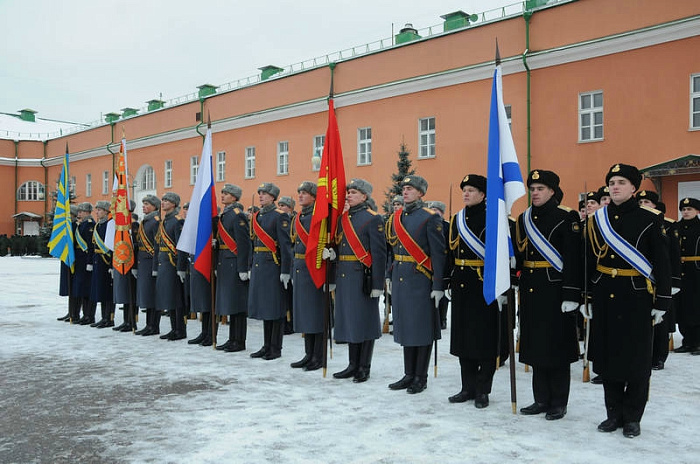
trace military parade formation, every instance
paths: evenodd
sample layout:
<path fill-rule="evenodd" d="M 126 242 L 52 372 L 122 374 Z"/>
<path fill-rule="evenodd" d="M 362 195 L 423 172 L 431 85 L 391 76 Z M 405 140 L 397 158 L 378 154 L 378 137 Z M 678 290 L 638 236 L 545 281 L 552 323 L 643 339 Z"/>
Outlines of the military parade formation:
<path fill-rule="evenodd" d="M 391 199 L 392 212 L 385 217 L 376 211 L 372 185 L 364 179 L 350 179 L 345 188 L 345 208 L 338 220 L 336 232 L 318 254 L 328 267 L 326 282 L 319 288 L 309 272 L 307 254 L 319 246 L 309 234 L 319 186 L 307 180 L 297 187 L 296 198 L 280 196 L 280 189 L 272 183 L 261 183 L 257 190 L 257 208 L 244 208 L 241 187 L 227 183 L 220 191 L 221 212 L 213 219 L 212 279 L 193 267 L 193 256 L 177 249 L 187 210 L 176 193 L 143 197 L 139 222 L 131 201 L 134 266 L 126 275 L 112 269 L 112 252 L 105 242 L 111 202 L 81 203 L 72 207 L 75 257 L 74 272 L 61 263 L 60 295 L 68 296 L 68 314 L 59 320 L 172 341 L 187 339 L 187 321 L 199 313 L 201 332 L 187 343 L 228 353 L 246 351 L 247 318 L 263 321 L 263 345 L 248 356 L 270 361 L 282 357 L 284 334 L 304 334 L 304 356 L 290 366 L 305 371 L 325 370 L 328 342 L 348 344 L 348 366 L 332 376 L 358 383 L 369 381 L 375 341 L 382 336 L 381 299 L 391 310 L 392 338 L 403 350 L 403 373 L 387 388 L 417 394 L 427 389 L 429 368 L 443 329 L 451 328 L 449 352 L 459 360 L 462 389 L 446 399 L 451 403 L 472 402 L 477 409 L 488 408 L 495 371 L 509 358 L 532 368 L 532 404 L 519 410 L 522 415 L 543 415 L 547 421 L 566 417 L 571 379 L 571 363 L 591 361 L 595 383 L 603 383 L 605 419 L 597 426 L 601 433 L 622 429 L 624 437 L 638 437 L 652 370 L 663 371 L 677 325 L 683 341 L 673 352 L 700 355 L 700 200 L 684 197 L 678 206 L 682 217 L 678 222 L 664 217 L 665 207 L 656 192 L 639 189 L 643 177 L 634 165 L 614 164 L 604 176 L 605 186 L 584 194 L 577 211 L 565 206 L 557 173 L 536 168 L 526 176 L 531 205 L 510 221 L 512 298 L 502 295 L 490 303 L 484 297 L 487 177 L 470 173 L 459 182 L 463 206 L 455 215 L 442 202 L 425 202 L 429 181 L 415 174 L 400 180 L 401 195 Z M 228 324 L 226 343 L 217 344 L 217 330 Z M 161 315 L 169 319 L 169 332 L 161 334 Z M 115 327 L 115 312 L 123 310 L 123 323 Z M 137 328 L 139 312 L 145 313 L 145 327 Z M 508 348 L 515 336 L 517 349 Z"/>

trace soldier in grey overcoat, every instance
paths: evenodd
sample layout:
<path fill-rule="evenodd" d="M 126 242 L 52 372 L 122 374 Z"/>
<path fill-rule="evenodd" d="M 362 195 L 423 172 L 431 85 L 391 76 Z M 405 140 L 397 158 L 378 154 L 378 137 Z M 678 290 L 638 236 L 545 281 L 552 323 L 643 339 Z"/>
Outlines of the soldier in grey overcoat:
<path fill-rule="evenodd" d="M 353 179 L 346 186 L 346 206 L 350 207 L 342 214 L 338 225 L 336 238 L 337 250 L 337 264 L 335 272 L 336 293 L 335 312 L 335 327 L 334 336 L 337 341 L 348 342 L 349 360 L 349 367 L 332 375 L 336 378 L 352 378 L 355 383 L 363 382 L 369 379 L 374 345 L 375 340 L 381 337 L 381 327 L 378 309 L 378 299 L 383 292 L 386 263 L 386 245 L 382 217 L 370 208 L 372 188 L 370 183 L 361 179 Z M 363 247 L 354 248 L 349 238 L 353 232 Z M 364 257 L 365 251 L 370 256 Z"/>
<path fill-rule="evenodd" d="M 137 306 L 146 309 L 146 327 L 135 334 L 145 336 L 156 335 L 160 333 L 160 321 L 161 315 L 160 311 L 155 309 L 156 279 L 152 272 L 156 245 L 156 236 L 160 221 L 159 211 L 160 207 L 160 199 L 150 194 L 142 199 L 142 211 L 144 215 L 141 221 L 136 240 L 137 256 L 136 267 L 132 269 L 132 273 L 137 279 Z"/>
<path fill-rule="evenodd" d="M 186 277 L 187 257 L 185 253 L 179 252 L 176 248 L 184 222 L 177 214 L 177 208 L 180 203 L 180 196 L 172 192 L 167 192 L 161 199 L 161 218 L 155 240 L 155 253 L 153 261 L 153 272 L 156 277 L 156 310 L 167 310 L 170 318 L 171 326 L 171 331 L 166 334 L 160 336 L 161 339 L 178 340 L 186 338 L 184 289 L 183 285 Z"/>
<path fill-rule="evenodd" d="M 91 327 L 102 328 L 114 326 L 114 312 L 113 289 L 112 275 L 113 271 L 112 266 L 112 253 L 106 245 L 105 242 L 110 204 L 108 201 L 98 201 L 95 206 L 97 219 L 97 223 L 94 228 L 92 239 L 94 252 L 93 257 L 93 270 L 91 278 L 91 300 L 95 303 L 100 303 L 101 309 L 101 320 L 90 324 Z"/>
<path fill-rule="evenodd" d="M 216 235 L 217 255 L 216 306 L 216 314 L 229 316 L 229 338 L 223 345 L 217 345 L 216 349 L 228 352 L 238 352 L 246 349 L 248 289 L 250 277 L 250 262 L 252 250 L 252 243 L 250 239 L 250 226 L 243 206 L 239 201 L 242 195 L 242 190 L 238 185 L 226 184 L 221 191 L 221 199 L 224 209 L 219 218 Z"/>
<path fill-rule="evenodd" d="M 283 300 L 285 307 L 284 335 L 289 335 L 294 333 L 293 314 L 293 299 L 294 281 L 293 276 L 283 294 Z M 295 210 L 296 202 L 289 196 L 281 196 L 277 202 L 278 207 L 289 217 L 290 231 L 291 236 L 291 227 L 295 219 L 297 214 Z"/>
<path fill-rule="evenodd" d="M 281 356 L 285 307 L 283 300 L 283 290 L 289 286 L 292 256 L 289 232 L 289 216 L 276 207 L 275 203 L 280 191 L 278 187 L 271 183 L 262 183 L 257 190 L 261 210 L 254 214 L 251 220 L 251 236 L 254 241 L 251 275 L 248 299 L 248 309 L 249 317 L 264 321 L 264 346 L 250 356 L 254 358 L 262 358 L 266 360 L 276 359 Z"/>
<path fill-rule="evenodd" d="M 305 261 L 308 239 L 316 197 L 317 187 L 313 182 L 305 181 L 297 189 L 301 212 L 294 217 L 291 228 L 291 237 L 294 254 L 292 277 L 294 285 L 293 300 L 293 332 L 304 334 L 305 354 L 301 360 L 291 363 L 291 368 L 302 368 L 309 371 L 321 368 L 323 360 L 323 340 L 325 299 L 323 289 L 317 288 L 310 275 Z"/>
<path fill-rule="evenodd" d="M 446 246 L 442 219 L 425 205 L 422 199 L 429 185 L 423 177 L 413 175 L 405 177 L 402 182 L 404 207 L 390 215 L 386 225 L 386 236 L 393 249 L 393 262 L 387 272 L 390 279 L 394 319 L 393 330 L 394 340 L 404 348 L 404 378 L 389 385 L 390 390 L 406 389 L 410 394 L 421 393 L 427 386 L 427 374 L 433 341 L 440 338 L 439 300 L 444 296 L 444 277 L 446 254 Z"/>
<path fill-rule="evenodd" d="M 118 326 L 112 328 L 112 330 L 120 332 L 130 332 L 136 329 L 136 318 L 138 307 L 136 304 L 136 279 L 130 271 L 123 275 L 115 269 L 112 271 L 113 281 L 113 287 L 114 303 L 123 305 L 123 322 Z M 139 225 L 132 215 L 132 223 L 129 230 L 134 256 L 134 267 L 136 264 L 136 255 L 138 251 L 136 240 Z M 130 199 L 129 206 L 129 212 L 133 213 L 135 206 L 135 202 Z"/>
<path fill-rule="evenodd" d="M 75 258 L 74 265 L 74 272 L 71 284 L 72 286 L 72 295 L 77 299 L 76 303 L 75 312 L 72 322 L 82 325 L 87 325 L 95 322 L 95 318 L 96 304 L 90 299 L 93 264 L 94 246 L 92 240 L 95 223 L 91 215 L 92 209 L 92 205 L 88 202 L 83 202 L 78 205 L 78 221 L 74 236 L 75 240 L 74 247 Z M 83 318 L 77 319 L 82 309 Z"/>

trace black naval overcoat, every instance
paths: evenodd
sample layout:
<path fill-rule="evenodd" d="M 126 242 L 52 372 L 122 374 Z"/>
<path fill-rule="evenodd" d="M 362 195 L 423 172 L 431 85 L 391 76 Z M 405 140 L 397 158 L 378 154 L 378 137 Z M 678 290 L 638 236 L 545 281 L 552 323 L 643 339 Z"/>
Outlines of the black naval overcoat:
<path fill-rule="evenodd" d="M 295 333 L 322 333 L 324 328 L 324 313 L 325 301 L 323 288 L 317 288 L 311 277 L 305 261 L 306 247 L 299 235 L 300 231 L 296 222 L 297 218 L 307 235 L 310 231 L 310 227 L 314 208 L 313 204 L 304 208 L 292 221 L 292 235 L 294 257 L 292 275 L 294 283 L 293 302 L 293 324 Z"/>
<path fill-rule="evenodd" d="M 137 286 L 137 305 L 142 308 L 155 308 L 156 278 L 152 275 L 153 265 L 156 243 L 155 239 L 159 226 L 160 218 L 156 210 L 144 216 L 141 222 L 136 242 L 137 256 L 136 268 L 138 269 Z"/>
<path fill-rule="evenodd" d="M 175 248 L 179 239 L 185 219 L 178 217 L 175 211 L 171 211 L 160 221 L 155 240 L 155 255 L 153 261 L 153 270 L 157 272 L 156 285 L 155 309 L 164 310 L 173 310 L 185 307 L 183 284 L 176 272 L 187 270 L 187 254 L 179 251 Z M 172 248 L 166 245 L 166 237 L 171 242 Z"/>
<path fill-rule="evenodd" d="M 516 227 L 515 248 L 518 268 L 521 272 L 519 284 L 521 302 L 520 309 L 520 345 L 519 358 L 520 362 L 537 367 L 557 368 L 579 360 L 579 347 L 576 329 L 576 312 L 563 313 L 561 307 L 563 301 L 579 302 L 581 298 L 582 256 L 580 229 L 580 219 L 577 212 L 560 205 L 552 198 L 540 207 L 532 206 L 532 220 L 541 233 L 560 254 L 564 265 L 561 273 L 552 267 L 531 268 L 527 266 L 527 262 L 545 262 L 544 258 L 526 236 L 523 213 L 518 217 Z"/>
<path fill-rule="evenodd" d="M 697 217 L 689 220 L 680 219 L 677 223 L 680 245 L 681 263 L 681 291 L 678 295 L 679 305 L 676 318 L 679 325 L 684 326 L 696 326 L 700 325 L 700 261 L 685 261 L 682 257 L 695 257 L 700 256 L 700 219 Z"/>
<path fill-rule="evenodd" d="M 87 249 L 83 251 L 76 240 L 74 246 L 75 259 L 74 266 L 74 271 L 72 283 L 72 296 L 79 298 L 90 298 L 92 271 L 87 271 L 86 267 L 88 264 L 93 265 L 94 245 L 93 247 L 92 236 L 95 225 L 95 223 L 92 217 L 87 217 L 78 223 L 75 233 L 80 235 L 87 245 Z"/>
<path fill-rule="evenodd" d="M 254 247 L 248 297 L 248 314 L 250 318 L 261 320 L 277 320 L 285 316 L 286 307 L 283 301 L 283 285 L 280 281 L 280 274 L 290 274 L 292 257 L 292 250 L 289 232 L 289 216 L 272 204 L 261 209 L 257 215 L 257 220 L 261 227 L 275 240 L 276 250 L 267 250 L 260 238 L 255 235 L 251 223 Z"/>
<path fill-rule="evenodd" d="M 235 203 L 227 206 L 221 214 L 219 222 L 226 231 L 236 243 L 237 250 L 236 254 L 227 246 L 217 231 L 217 277 L 216 300 L 216 313 L 222 315 L 231 315 L 243 313 L 247 313 L 249 282 L 240 280 L 239 274 L 250 271 L 250 262 L 252 251 L 252 245 L 248 220 L 241 203 Z"/>
<path fill-rule="evenodd" d="M 106 218 L 102 221 L 97 223 L 94 228 L 93 238 L 92 236 L 94 250 L 93 257 L 93 269 L 91 283 L 91 294 L 90 299 L 95 302 L 106 303 L 111 303 L 113 300 L 113 282 L 109 272 L 112 268 L 112 254 L 109 250 L 105 253 L 97 247 L 95 234 L 98 234 L 102 241 L 104 242 L 107 228 L 108 221 Z"/>
<path fill-rule="evenodd" d="M 338 257 L 335 273 L 336 290 L 334 339 L 350 343 L 361 343 L 368 340 L 374 340 L 381 337 L 381 327 L 378 306 L 378 298 L 372 298 L 363 291 L 365 275 L 364 265 L 357 260 L 344 233 L 341 220 L 339 220 L 336 237 Z M 351 208 L 343 214 L 347 215 L 363 247 L 372 255 L 371 276 L 371 289 L 383 289 L 386 264 L 386 246 L 384 228 L 382 217 L 370 209 L 368 203 L 364 202 Z"/>
<path fill-rule="evenodd" d="M 392 284 L 392 302 L 394 341 L 405 347 L 422 346 L 431 345 L 434 340 L 441 338 L 439 314 L 434 302 L 430 297 L 432 291 L 442 291 L 444 287 L 444 277 L 446 257 L 446 247 L 442 220 L 438 214 L 425 207 L 425 203 L 419 200 L 417 206 L 409 205 L 393 213 L 386 222 L 387 238 L 393 248 L 394 260 L 388 271 Z M 432 261 L 432 278 L 417 268 L 417 263 L 406 261 L 411 256 L 398 239 L 392 223 L 396 214 L 401 214 L 401 220 L 407 232 Z"/>
<path fill-rule="evenodd" d="M 589 354 L 595 372 L 610 381 L 639 381 L 650 376 L 652 361 L 652 308 L 667 311 L 671 304 L 671 271 L 661 215 L 638 205 L 635 197 L 619 205 L 611 203 L 606 207 L 606 214 L 613 229 L 629 243 L 633 245 L 651 264 L 656 283 L 655 296 L 651 293 L 646 278 L 642 276 L 612 276 L 598 270 L 600 265 L 610 269 L 633 270 L 632 266 L 607 246 L 600 233 L 596 220 L 589 220 L 588 229 L 589 246 L 588 251 L 589 274 L 593 288 L 593 318 Z"/>

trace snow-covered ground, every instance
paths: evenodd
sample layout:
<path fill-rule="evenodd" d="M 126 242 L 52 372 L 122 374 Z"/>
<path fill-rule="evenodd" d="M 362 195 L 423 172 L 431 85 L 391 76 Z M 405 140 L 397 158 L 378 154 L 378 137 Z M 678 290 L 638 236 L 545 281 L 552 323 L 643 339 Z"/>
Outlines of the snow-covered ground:
<path fill-rule="evenodd" d="M 434 379 L 431 367 L 428 390 L 418 395 L 388 390 L 387 385 L 402 376 L 402 349 L 386 334 L 376 344 L 370 381 L 360 384 L 330 376 L 347 365 L 347 346 L 335 344 L 326 379 L 321 371 L 305 372 L 288 366 L 303 355 L 303 339 L 297 334 L 285 337 L 282 358 L 272 361 L 251 359 L 248 354 L 261 346 L 262 324 L 249 320 L 248 352 L 225 353 L 179 341 L 173 342 L 55 321 L 66 313 L 67 299 L 57 296 L 59 262 L 53 259 L 0 257 L 0 463 L 81 463 L 126 462 L 181 463 L 275 462 L 284 463 L 455 463 L 469 462 L 574 463 L 697 463 L 700 459 L 700 357 L 671 353 L 664 370 L 654 373 L 640 438 L 625 439 L 620 431 L 606 435 L 595 428 L 605 417 L 602 387 L 581 382 L 582 363 L 572 365 L 571 393 L 567 417 L 558 421 L 546 421 L 543 415 L 533 417 L 511 414 L 508 365 L 496 372 L 490 407 L 477 411 L 472 402 L 451 405 L 446 398 L 460 390 L 458 360 L 449 355 L 449 326 L 439 345 L 439 376 Z M 531 375 L 517 364 L 518 408 L 532 403 Z M 199 334 L 199 322 L 189 321 L 189 338 Z M 220 344 L 228 331 L 220 330 Z M 168 322 L 164 317 L 161 328 L 167 330 Z"/>

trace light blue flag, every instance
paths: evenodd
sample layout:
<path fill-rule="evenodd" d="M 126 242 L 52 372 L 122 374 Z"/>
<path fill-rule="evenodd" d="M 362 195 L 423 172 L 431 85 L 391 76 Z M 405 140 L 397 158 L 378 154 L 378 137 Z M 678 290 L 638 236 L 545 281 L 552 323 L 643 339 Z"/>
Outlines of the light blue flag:
<path fill-rule="evenodd" d="M 75 258 L 74 251 L 74 239 L 70 213 L 69 174 L 69 156 L 67 146 L 58 187 L 56 206 L 53 219 L 53 226 L 51 235 L 48 246 L 50 255 L 58 258 L 73 270 Z"/>

